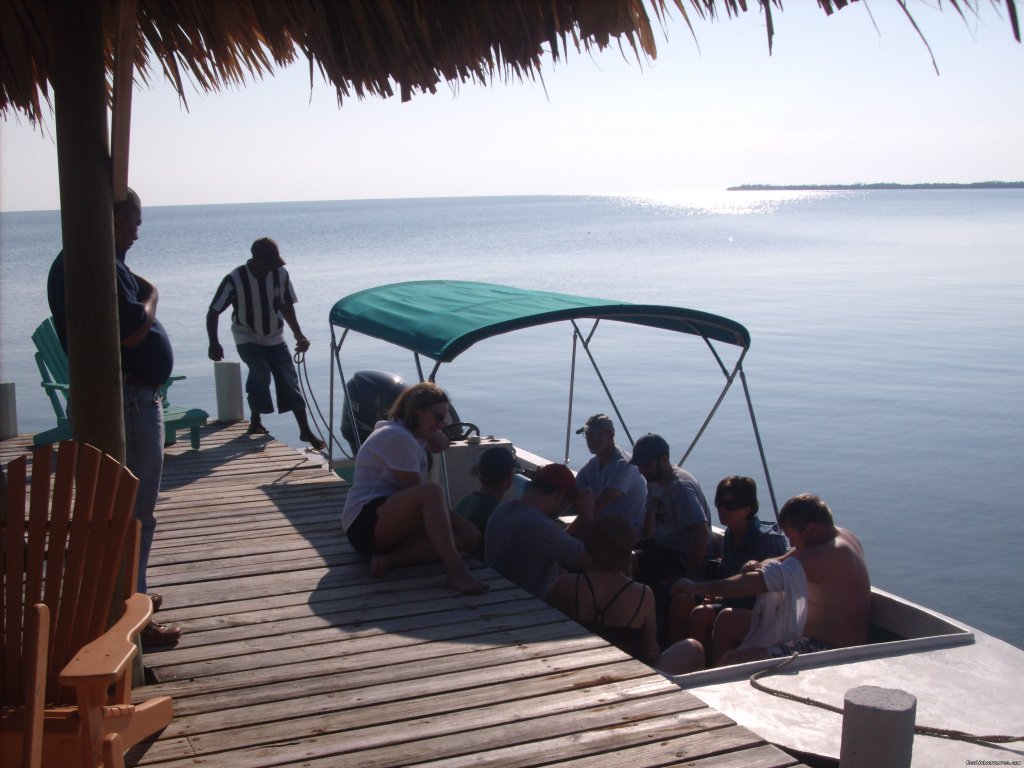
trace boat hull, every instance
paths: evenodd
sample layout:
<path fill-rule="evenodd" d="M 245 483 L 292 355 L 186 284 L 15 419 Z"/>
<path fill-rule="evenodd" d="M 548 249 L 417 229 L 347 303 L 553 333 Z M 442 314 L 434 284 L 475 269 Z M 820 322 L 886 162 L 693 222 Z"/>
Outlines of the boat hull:
<path fill-rule="evenodd" d="M 873 621 L 881 614 L 887 622 L 917 636 L 802 656 L 779 672 L 759 678 L 763 686 L 842 710 L 847 690 L 867 685 L 906 691 L 917 699 L 916 718 L 917 725 L 982 735 L 1024 735 L 1024 707 L 1020 695 L 1020 681 L 1024 679 L 1024 651 L 942 615 L 879 590 L 874 590 Z M 750 684 L 750 675 L 777 665 L 779 660 L 771 660 L 673 677 L 675 682 L 733 720 L 784 749 L 838 761 L 842 732 L 841 714 L 759 691 Z M 1024 743 L 990 746 L 917 734 L 914 741 L 912 766 L 965 765 L 969 761 L 1020 761 L 1024 756 Z"/>

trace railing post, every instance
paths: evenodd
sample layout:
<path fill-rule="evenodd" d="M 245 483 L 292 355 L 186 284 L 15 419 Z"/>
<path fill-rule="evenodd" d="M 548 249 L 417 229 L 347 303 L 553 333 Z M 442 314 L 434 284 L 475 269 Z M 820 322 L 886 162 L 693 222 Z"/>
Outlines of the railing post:
<path fill-rule="evenodd" d="M 15 383 L 11 382 L 2 382 L 0 386 L 0 441 L 18 436 Z"/>

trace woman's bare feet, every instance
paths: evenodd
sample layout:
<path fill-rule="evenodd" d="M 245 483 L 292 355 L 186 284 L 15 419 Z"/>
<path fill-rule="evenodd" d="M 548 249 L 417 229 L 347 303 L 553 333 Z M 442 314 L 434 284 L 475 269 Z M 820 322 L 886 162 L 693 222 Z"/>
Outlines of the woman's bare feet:
<path fill-rule="evenodd" d="M 489 590 L 489 585 L 476 579 L 463 569 L 457 573 L 448 572 L 446 576 L 446 583 L 461 593 L 466 594 L 479 594 Z"/>
<path fill-rule="evenodd" d="M 371 575 L 375 577 L 382 577 L 392 565 L 391 559 L 384 555 L 372 555 L 370 563 L 371 571 Z"/>

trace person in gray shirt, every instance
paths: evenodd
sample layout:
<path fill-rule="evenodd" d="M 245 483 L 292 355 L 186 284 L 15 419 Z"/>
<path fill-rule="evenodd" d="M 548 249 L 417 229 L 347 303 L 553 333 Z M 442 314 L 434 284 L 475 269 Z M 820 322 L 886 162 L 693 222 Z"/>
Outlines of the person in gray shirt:
<path fill-rule="evenodd" d="M 560 567 L 583 571 L 590 563 L 579 535 L 593 517 L 594 498 L 590 491 L 578 489 L 575 477 L 565 465 L 549 464 L 537 471 L 528 490 L 521 499 L 499 505 L 490 517 L 485 536 L 485 560 L 488 565 L 536 597 L 543 597 L 560 572 Z M 567 529 L 556 519 L 571 507 L 575 506 L 576 518 Z"/>
<path fill-rule="evenodd" d="M 595 414 L 588 419 L 584 426 L 577 430 L 577 434 L 584 434 L 588 449 L 594 456 L 582 467 L 577 476 L 577 486 L 591 490 L 595 496 L 595 517 L 613 515 L 625 520 L 632 526 L 638 538 L 642 536 L 647 494 L 647 484 L 636 467 L 630 465 L 628 455 L 615 444 L 615 428 L 612 419 L 604 414 Z"/>
<path fill-rule="evenodd" d="M 636 441 L 631 462 L 638 468 L 648 485 L 647 507 L 642 538 L 637 551 L 635 577 L 652 588 L 655 594 L 659 621 L 659 639 L 664 645 L 668 637 L 669 590 L 674 581 L 682 576 L 695 578 L 702 574 L 711 536 L 711 528 L 709 506 L 700 484 L 691 473 L 671 463 L 668 443 L 657 434 L 646 434 Z"/>

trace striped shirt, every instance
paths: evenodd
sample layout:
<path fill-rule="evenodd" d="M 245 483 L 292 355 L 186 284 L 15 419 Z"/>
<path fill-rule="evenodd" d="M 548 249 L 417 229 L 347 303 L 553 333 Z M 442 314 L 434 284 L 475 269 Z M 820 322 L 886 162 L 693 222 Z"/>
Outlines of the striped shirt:
<path fill-rule="evenodd" d="M 271 271 L 260 281 L 245 264 L 231 271 L 222 281 L 209 308 L 218 313 L 224 312 L 228 305 L 232 306 L 232 331 L 236 345 L 246 343 L 256 343 L 266 346 L 274 346 L 284 342 L 284 331 L 285 323 L 280 311 L 281 306 L 296 304 L 297 298 L 285 267 L 279 267 Z"/>

